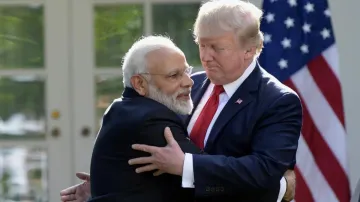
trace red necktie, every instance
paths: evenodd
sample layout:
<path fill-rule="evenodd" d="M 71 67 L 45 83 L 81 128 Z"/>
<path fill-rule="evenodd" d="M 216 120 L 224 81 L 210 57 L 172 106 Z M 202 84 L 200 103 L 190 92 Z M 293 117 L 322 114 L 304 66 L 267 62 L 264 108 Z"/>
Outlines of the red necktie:
<path fill-rule="evenodd" d="M 219 103 L 219 96 L 223 91 L 224 93 L 224 89 L 222 85 L 215 85 L 212 93 L 210 97 L 203 108 L 196 121 L 190 134 L 190 138 L 196 145 L 202 149 L 204 148 L 204 139 L 206 135 L 207 130 L 213 118 L 213 117 L 217 110 Z"/>

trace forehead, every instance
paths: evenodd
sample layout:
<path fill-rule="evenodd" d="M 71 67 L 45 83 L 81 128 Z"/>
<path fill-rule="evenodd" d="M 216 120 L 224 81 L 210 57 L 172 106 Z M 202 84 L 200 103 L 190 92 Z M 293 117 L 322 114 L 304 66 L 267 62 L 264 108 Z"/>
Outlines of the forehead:
<path fill-rule="evenodd" d="M 152 52 L 148 55 L 148 59 L 149 65 L 148 64 L 149 71 L 164 72 L 162 73 L 178 70 L 188 66 L 185 56 L 183 52 L 179 50 L 170 49 L 166 48 L 167 49 L 160 49 Z"/>
<path fill-rule="evenodd" d="M 198 38 L 198 42 L 200 43 L 217 44 L 227 44 L 229 45 L 234 44 L 236 43 L 236 39 L 234 34 L 232 32 L 228 32 L 218 36 L 214 36 L 200 37 Z"/>

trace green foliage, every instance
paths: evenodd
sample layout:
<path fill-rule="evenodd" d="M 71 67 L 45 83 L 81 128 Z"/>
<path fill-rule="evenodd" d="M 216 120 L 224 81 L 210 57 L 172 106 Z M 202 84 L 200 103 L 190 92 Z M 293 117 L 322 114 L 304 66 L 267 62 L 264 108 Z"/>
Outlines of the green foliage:
<path fill-rule="evenodd" d="M 42 170 L 39 168 L 36 168 L 32 169 L 28 171 L 28 175 L 29 179 L 41 180 L 39 179 L 41 179 L 43 174 L 42 175 Z"/>
<path fill-rule="evenodd" d="M 0 7 L 0 69 L 26 68 L 34 67 L 38 68 L 44 66 L 44 50 L 43 15 L 43 11 L 42 7 L 35 8 L 19 7 Z"/>
<path fill-rule="evenodd" d="M 95 6 L 95 36 L 96 66 L 99 67 L 120 67 L 122 58 L 134 41 L 143 35 L 143 9 L 141 5 L 123 5 L 119 6 Z"/>
<path fill-rule="evenodd" d="M 153 30 L 155 34 L 160 34 L 170 36 L 174 41 L 184 52 L 187 58 L 189 64 L 195 67 L 200 65 L 198 47 L 195 43 L 192 35 L 193 25 L 194 21 L 195 21 L 200 4 L 155 4 L 153 7 Z"/>
<path fill-rule="evenodd" d="M 126 52 L 135 41 L 137 39 L 144 34 L 144 24 L 143 5 L 138 5 L 124 4 L 126 5 L 114 6 L 95 6 L 95 34 L 96 67 L 120 67 L 122 58 Z M 153 30 L 154 34 L 169 35 L 179 47 L 183 50 L 187 57 L 189 63 L 194 66 L 200 65 L 198 50 L 197 46 L 193 40 L 192 33 L 192 29 L 200 4 L 153 4 L 153 17 L 152 15 Z"/>
<path fill-rule="evenodd" d="M 143 15 L 141 6 L 127 5 L 110 7 L 108 6 L 100 7 L 96 6 L 96 18 L 95 22 L 96 40 L 96 61 L 97 67 L 113 66 L 117 67 L 121 67 L 121 59 L 125 53 L 131 46 L 134 41 L 143 34 Z M 190 65 L 195 66 L 200 66 L 198 48 L 193 39 L 192 34 L 192 29 L 200 4 L 154 4 L 152 8 L 153 12 L 152 20 L 154 34 L 158 34 L 170 36 L 174 41 L 184 52 Z M 97 83 L 97 97 L 98 103 L 106 103 L 110 104 L 114 98 L 120 97 L 123 90 L 122 78 L 117 77 L 108 79 Z M 107 105 L 97 104 L 97 120 L 101 119 Z"/>
<path fill-rule="evenodd" d="M 5 196 L 7 196 L 9 191 L 10 177 L 11 179 L 10 171 L 7 169 L 5 169 L 0 179 L 1 186 L 2 188 L 1 193 Z"/>
<path fill-rule="evenodd" d="M 10 78 L 0 78 L 0 115 L 1 119 L 6 120 L 12 115 L 16 113 L 21 113 L 25 114 L 28 118 L 32 119 L 36 119 L 44 117 L 45 97 L 44 99 L 45 91 L 44 83 L 42 80 L 28 81 L 27 82 L 23 81 L 19 82 L 14 79 Z"/>

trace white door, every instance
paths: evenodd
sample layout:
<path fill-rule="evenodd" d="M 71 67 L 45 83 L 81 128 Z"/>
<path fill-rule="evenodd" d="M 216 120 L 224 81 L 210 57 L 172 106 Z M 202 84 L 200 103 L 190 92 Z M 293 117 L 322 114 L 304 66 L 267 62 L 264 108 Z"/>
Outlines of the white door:
<path fill-rule="evenodd" d="M 121 63 L 124 55 L 136 39 L 143 35 L 156 34 L 167 34 L 177 43 L 187 56 L 188 61 L 192 66 L 199 67 L 198 49 L 192 38 L 191 31 L 201 0 L 92 0 L 71 0 L 72 20 L 71 32 L 73 37 L 71 50 L 73 51 L 72 62 L 72 73 L 74 84 L 72 97 L 76 107 L 73 108 L 75 143 L 75 167 L 75 171 L 89 171 L 91 155 L 94 141 L 98 131 L 103 113 L 115 97 L 120 97 L 123 90 Z"/>
<path fill-rule="evenodd" d="M 59 190 L 70 184 L 72 180 L 73 169 L 69 163 L 72 159 L 71 128 L 71 109 L 69 93 L 70 86 L 69 73 L 69 62 L 68 45 L 69 39 L 68 20 L 68 1 L 62 0 L 0 0 L 0 201 L 30 201 L 34 202 L 59 201 Z"/>

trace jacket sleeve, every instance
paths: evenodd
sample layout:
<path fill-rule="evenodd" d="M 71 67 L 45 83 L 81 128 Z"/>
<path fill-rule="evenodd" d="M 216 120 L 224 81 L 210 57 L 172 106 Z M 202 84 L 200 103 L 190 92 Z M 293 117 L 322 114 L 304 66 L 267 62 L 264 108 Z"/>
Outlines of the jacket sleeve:
<path fill-rule="evenodd" d="M 164 136 L 164 131 L 166 127 L 169 127 L 172 133 L 174 138 L 178 143 L 180 147 L 184 153 L 200 154 L 203 153 L 202 150 L 197 147 L 188 137 L 185 127 L 180 124 L 183 124 L 179 121 L 171 119 L 165 119 L 162 117 L 155 115 L 157 114 L 153 114 L 148 116 L 148 117 L 140 129 L 140 136 L 141 138 L 138 143 L 156 146 L 161 147 L 166 146 L 166 140 Z"/>
<path fill-rule="evenodd" d="M 204 196 L 229 195 L 241 192 L 250 192 L 262 189 L 268 189 L 279 185 L 280 179 L 287 169 L 293 165 L 296 154 L 302 122 L 302 109 L 300 101 L 296 94 L 285 94 L 276 100 L 257 123 L 252 134 L 253 139 L 251 145 L 251 154 L 238 158 L 219 155 L 193 155 L 193 162 L 195 186 L 195 192 L 196 196 Z"/>

